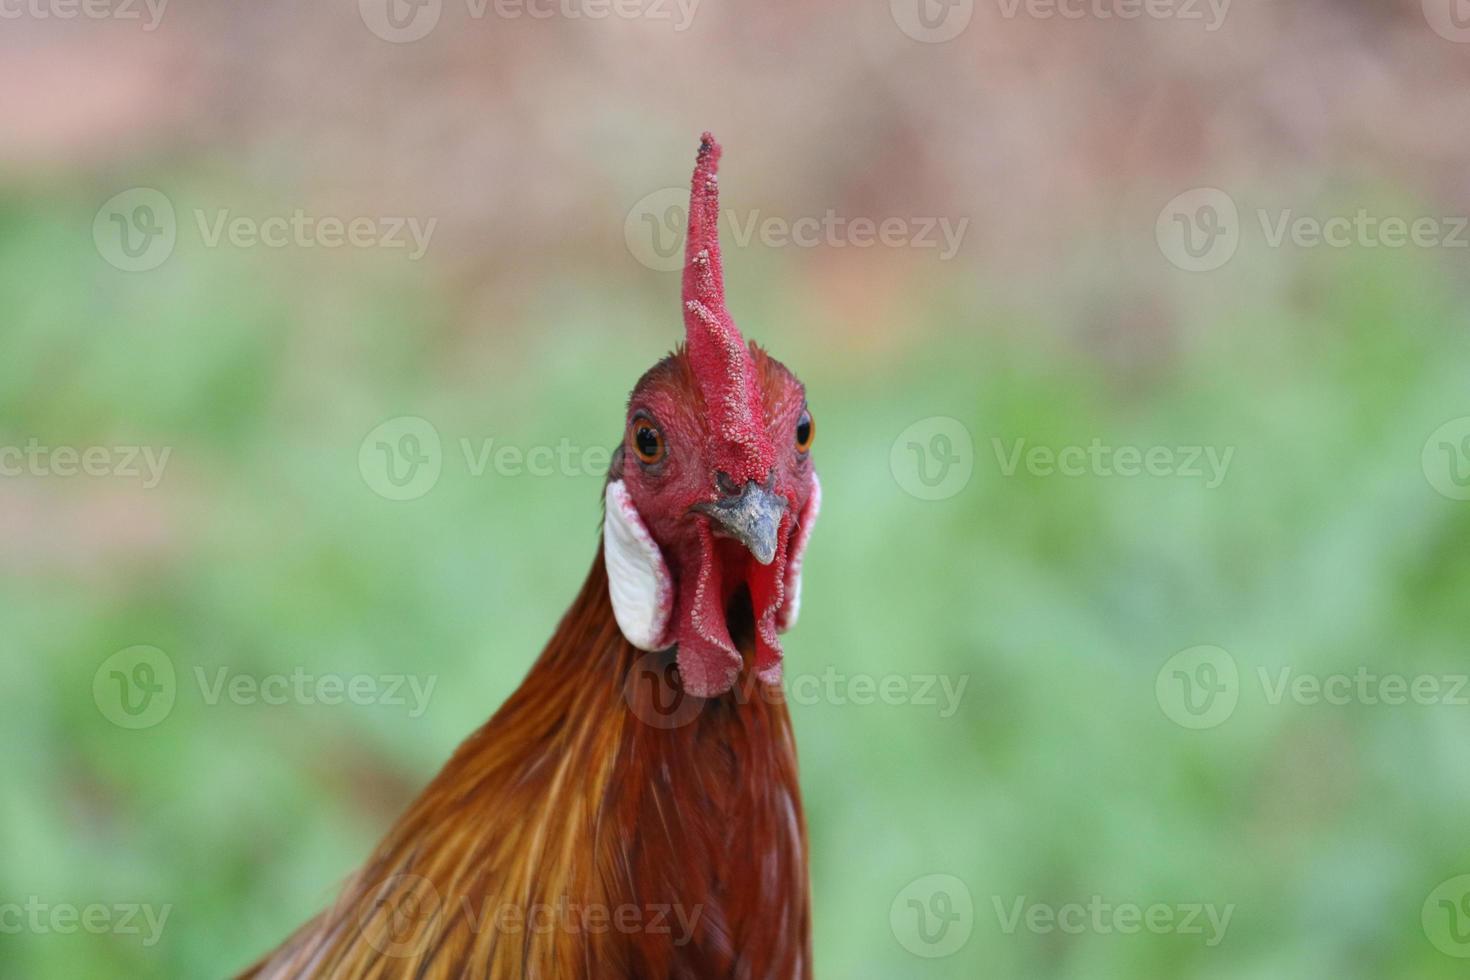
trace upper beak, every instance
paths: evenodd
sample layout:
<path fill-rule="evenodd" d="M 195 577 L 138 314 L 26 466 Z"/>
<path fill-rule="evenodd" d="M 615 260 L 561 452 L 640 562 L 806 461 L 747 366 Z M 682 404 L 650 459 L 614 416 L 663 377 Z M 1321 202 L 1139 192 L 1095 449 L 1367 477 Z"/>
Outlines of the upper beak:
<path fill-rule="evenodd" d="M 776 554 L 778 529 L 787 506 L 786 499 L 750 481 L 736 494 L 726 495 L 716 501 L 697 504 L 693 508 L 713 518 L 726 533 L 743 543 L 755 558 L 763 565 L 771 564 Z"/>

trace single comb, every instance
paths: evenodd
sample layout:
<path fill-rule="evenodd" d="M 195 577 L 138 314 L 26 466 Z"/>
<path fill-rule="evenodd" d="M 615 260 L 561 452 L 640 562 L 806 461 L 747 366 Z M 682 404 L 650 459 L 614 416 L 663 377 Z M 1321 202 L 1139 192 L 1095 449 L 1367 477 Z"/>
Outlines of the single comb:
<path fill-rule="evenodd" d="M 775 461 L 775 451 L 760 421 L 763 415 L 761 393 L 751 352 L 725 306 L 718 223 L 719 217 L 718 168 L 722 148 L 708 131 L 702 136 L 691 183 L 683 290 L 687 356 L 704 397 L 717 441 L 711 454 L 718 469 L 739 486 L 749 481 L 764 483 Z"/>

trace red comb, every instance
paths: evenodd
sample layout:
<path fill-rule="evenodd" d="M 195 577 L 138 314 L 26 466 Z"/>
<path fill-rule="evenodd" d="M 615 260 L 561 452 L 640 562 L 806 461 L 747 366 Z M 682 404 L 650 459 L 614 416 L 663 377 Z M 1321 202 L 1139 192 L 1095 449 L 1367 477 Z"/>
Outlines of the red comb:
<path fill-rule="evenodd" d="M 717 174 L 721 148 L 708 131 L 702 137 L 691 185 L 683 292 L 687 355 L 711 416 L 717 444 L 713 449 L 714 464 L 740 485 L 751 479 L 763 483 L 776 458 L 763 424 L 762 399 L 753 356 L 725 307 L 718 227 L 719 203 Z"/>

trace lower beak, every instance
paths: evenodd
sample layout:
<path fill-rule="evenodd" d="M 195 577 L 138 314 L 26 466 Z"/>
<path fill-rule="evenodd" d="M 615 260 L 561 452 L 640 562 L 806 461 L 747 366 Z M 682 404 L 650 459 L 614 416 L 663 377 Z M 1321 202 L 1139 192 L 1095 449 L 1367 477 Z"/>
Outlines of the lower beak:
<path fill-rule="evenodd" d="M 698 504 L 693 508 L 711 517 L 725 533 L 744 544 L 759 563 L 769 565 L 776 555 L 778 530 L 787 505 L 786 499 L 750 481 L 735 495 L 726 496 L 716 501 Z"/>

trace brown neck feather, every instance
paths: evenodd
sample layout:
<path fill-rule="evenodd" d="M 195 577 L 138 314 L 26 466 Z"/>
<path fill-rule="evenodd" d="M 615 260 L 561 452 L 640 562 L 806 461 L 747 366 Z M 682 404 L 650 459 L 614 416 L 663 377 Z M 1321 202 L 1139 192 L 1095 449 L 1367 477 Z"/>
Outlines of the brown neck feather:
<path fill-rule="evenodd" d="M 244 976 L 421 977 L 798 978 L 811 976 L 806 845 L 789 714 L 778 692 L 746 672 L 733 692 L 709 701 L 683 697 L 674 685 L 673 651 L 647 655 L 628 644 L 616 627 L 600 552 L 584 585 L 524 682 L 490 721 L 468 738 L 348 883 L 339 900 Z"/>

